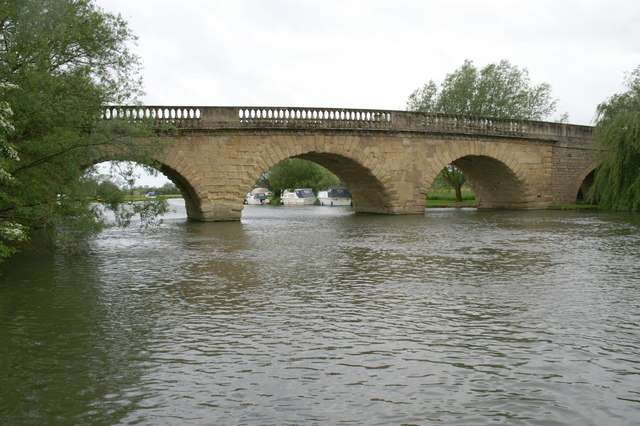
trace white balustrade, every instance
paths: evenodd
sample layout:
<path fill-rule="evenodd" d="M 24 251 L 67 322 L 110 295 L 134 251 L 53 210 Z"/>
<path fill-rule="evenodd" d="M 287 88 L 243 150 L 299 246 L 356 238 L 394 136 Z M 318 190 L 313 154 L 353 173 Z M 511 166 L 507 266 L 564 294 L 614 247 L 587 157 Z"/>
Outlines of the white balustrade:
<path fill-rule="evenodd" d="M 278 124 L 283 125 L 298 125 L 311 124 L 316 127 L 321 124 L 325 124 L 329 126 L 338 122 L 345 124 L 350 122 L 354 124 L 366 123 L 387 124 L 391 124 L 391 112 L 385 111 L 355 110 L 336 109 L 276 108 L 252 107 L 243 107 L 238 109 L 238 115 L 239 123 L 251 124 L 261 124 L 270 126 Z"/>
<path fill-rule="evenodd" d="M 156 124 L 171 124 L 178 128 L 193 129 L 271 128 L 328 129 L 380 130 L 439 133 L 458 135 L 467 134 L 482 136 L 498 136 L 556 140 L 569 134 L 581 135 L 592 132 L 592 128 L 584 126 L 573 126 L 556 123 L 444 114 L 416 112 L 326 108 L 268 107 L 223 107 L 155 106 L 111 106 L 105 108 L 103 115 L 104 120 L 122 119 L 137 121 L 149 120 Z"/>
<path fill-rule="evenodd" d="M 171 123 L 186 120 L 199 120 L 202 113 L 201 108 L 193 107 L 157 107 L 143 106 L 139 107 L 133 106 L 124 106 L 120 107 L 110 107 L 106 108 L 103 114 L 103 119 L 131 119 L 135 121 L 150 120 Z"/>

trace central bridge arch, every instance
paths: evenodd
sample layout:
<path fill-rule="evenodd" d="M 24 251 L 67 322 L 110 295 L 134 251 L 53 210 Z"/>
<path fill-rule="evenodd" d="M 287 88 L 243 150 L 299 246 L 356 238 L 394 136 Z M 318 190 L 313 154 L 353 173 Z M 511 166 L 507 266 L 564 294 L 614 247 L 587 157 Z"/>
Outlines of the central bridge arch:
<path fill-rule="evenodd" d="M 242 190 L 239 194 L 242 198 L 262 175 L 274 166 L 287 158 L 299 158 L 314 162 L 326 168 L 340 178 L 351 191 L 353 198 L 354 207 L 358 212 L 381 213 L 388 213 L 398 204 L 397 193 L 393 187 L 393 178 L 377 158 L 384 155 L 383 146 L 379 146 L 368 138 L 363 138 L 357 135 L 279 132 L 269 136 L 267 143 L 260 144 L 263 148 L 257 148 L 252 152 L 256 157 L 255 166 L 251 167 Z M 256 146 L 255 135 L 245 135 L 238 143 Z"/>
<path fill-rule="evenodd" d="M 338 177 L 349 189 L 352 195 L 353 204 L 356 211 L 367 212 L 383 213 L 389 210 L 393 203 L 392 196 L 377 176 L 375 176 L 371 170 L 354 160 L 340 155 L 334 154 L 314 152 L 311 152 L 297 156 L 299 158 L 312 161 L 326 168 Z"/>

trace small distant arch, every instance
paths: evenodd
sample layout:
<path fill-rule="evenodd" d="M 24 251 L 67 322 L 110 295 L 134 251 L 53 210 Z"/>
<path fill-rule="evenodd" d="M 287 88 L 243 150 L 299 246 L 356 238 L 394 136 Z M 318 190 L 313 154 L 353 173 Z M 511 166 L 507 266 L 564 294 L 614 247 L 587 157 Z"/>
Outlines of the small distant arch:
<path fill-rule="evenodd" d="M 576 194 L 576 202 L 588 201 L 590 194 L 591 189 L 595 180 L 596 168 L 595 164 L 586 170 L 581 175 L 579 179 L 579 187 Z"/>

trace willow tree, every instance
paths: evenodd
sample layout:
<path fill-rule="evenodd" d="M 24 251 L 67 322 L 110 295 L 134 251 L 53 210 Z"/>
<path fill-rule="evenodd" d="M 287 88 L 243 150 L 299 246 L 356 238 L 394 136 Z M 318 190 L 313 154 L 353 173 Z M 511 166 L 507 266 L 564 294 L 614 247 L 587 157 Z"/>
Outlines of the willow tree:
<path fill-rule="evenodd" d="M 527 68 L 520 68 L 505 60 L 487 65 L 479 70 L 470 60 L 465 60 L 462 66 L 447 76 L 439 86 L 432 80 L 410 94 L 407 103 L 407 110 L 414 111 L 518 119 L 543 120 L 556 110 L 556 101 L 552 98 L 551 87 L 548 83 L 531 84 Z M 467 181 L 457 168 L 450 166 L 440 172 L 446 174 L 445 179 L 456 191 L 456 198 L 461 202 L 461 187 Z"/>
<path fill-rule="evenodd" d="M 594 184 L 592 188 L 591 197 L 597 199 L 600 206 L 606 209 L 622 211 L 640 211 L 640 65 L 634 71 L 627 76 L 625 83 L 627 91 L 620 94 L 616 94 L 598 106 L 595 131 L 595 140 L 602 153 L 600 166 L 596 170 Z"/>
<path fill-rule="evenodd" d="M 47 228 L 63 239 L 97 232 L 101 227 L 101 219 L 83 192 L 83 170 L 107 151 L 114 156 L 129 157 L 138 154 L 143 162 L 151 159 L 150 150 L 132 142 L 131 136 L 140 135 L 140 127 L 130 123 L 120 122 L 107 123 L 100 118 L 105 104 L 131 102 L 139 93 L 138 60 L 127 47 L 135 38 L 123 20 L 98 8 L 90 0 L 5 0 L 0 3 L 0 82 L 2 86 L 2 177 L 0 181 L 0 222 L 5 229 L 24 229 Z M 11 243 L 3 232 L 0 236 L 0 256 Z"/>

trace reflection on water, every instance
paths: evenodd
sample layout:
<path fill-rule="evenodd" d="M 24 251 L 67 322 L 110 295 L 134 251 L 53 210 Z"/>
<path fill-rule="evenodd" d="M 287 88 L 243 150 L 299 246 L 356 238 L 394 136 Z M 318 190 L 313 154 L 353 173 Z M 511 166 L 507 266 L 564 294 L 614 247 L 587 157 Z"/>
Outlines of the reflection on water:
<path fill-rule="evenodd" d="M 544 424 L 637 424 L 640 420 L 640 222 L 637 217 L 597 213 L 533 211 L 428 210 L 424 216 L 386 216 L 355 214 L 348 208 L 247 206 L 239 223 L 188 223 L 182 205 L 175 204 L 176 212 L 168 215 L 162 228 L 150 234 L 111 228 L 93 241 L 89 253 L 69 258 L 34 249 L 3 264 L 0 293 L 0 359 L 4 373 L 0 378 L 0 418 L 8 424 L 113 423 L 275 424 L 322 423 L 399 424 L 403 423 L 482 424 L 494 422 Z"/>

